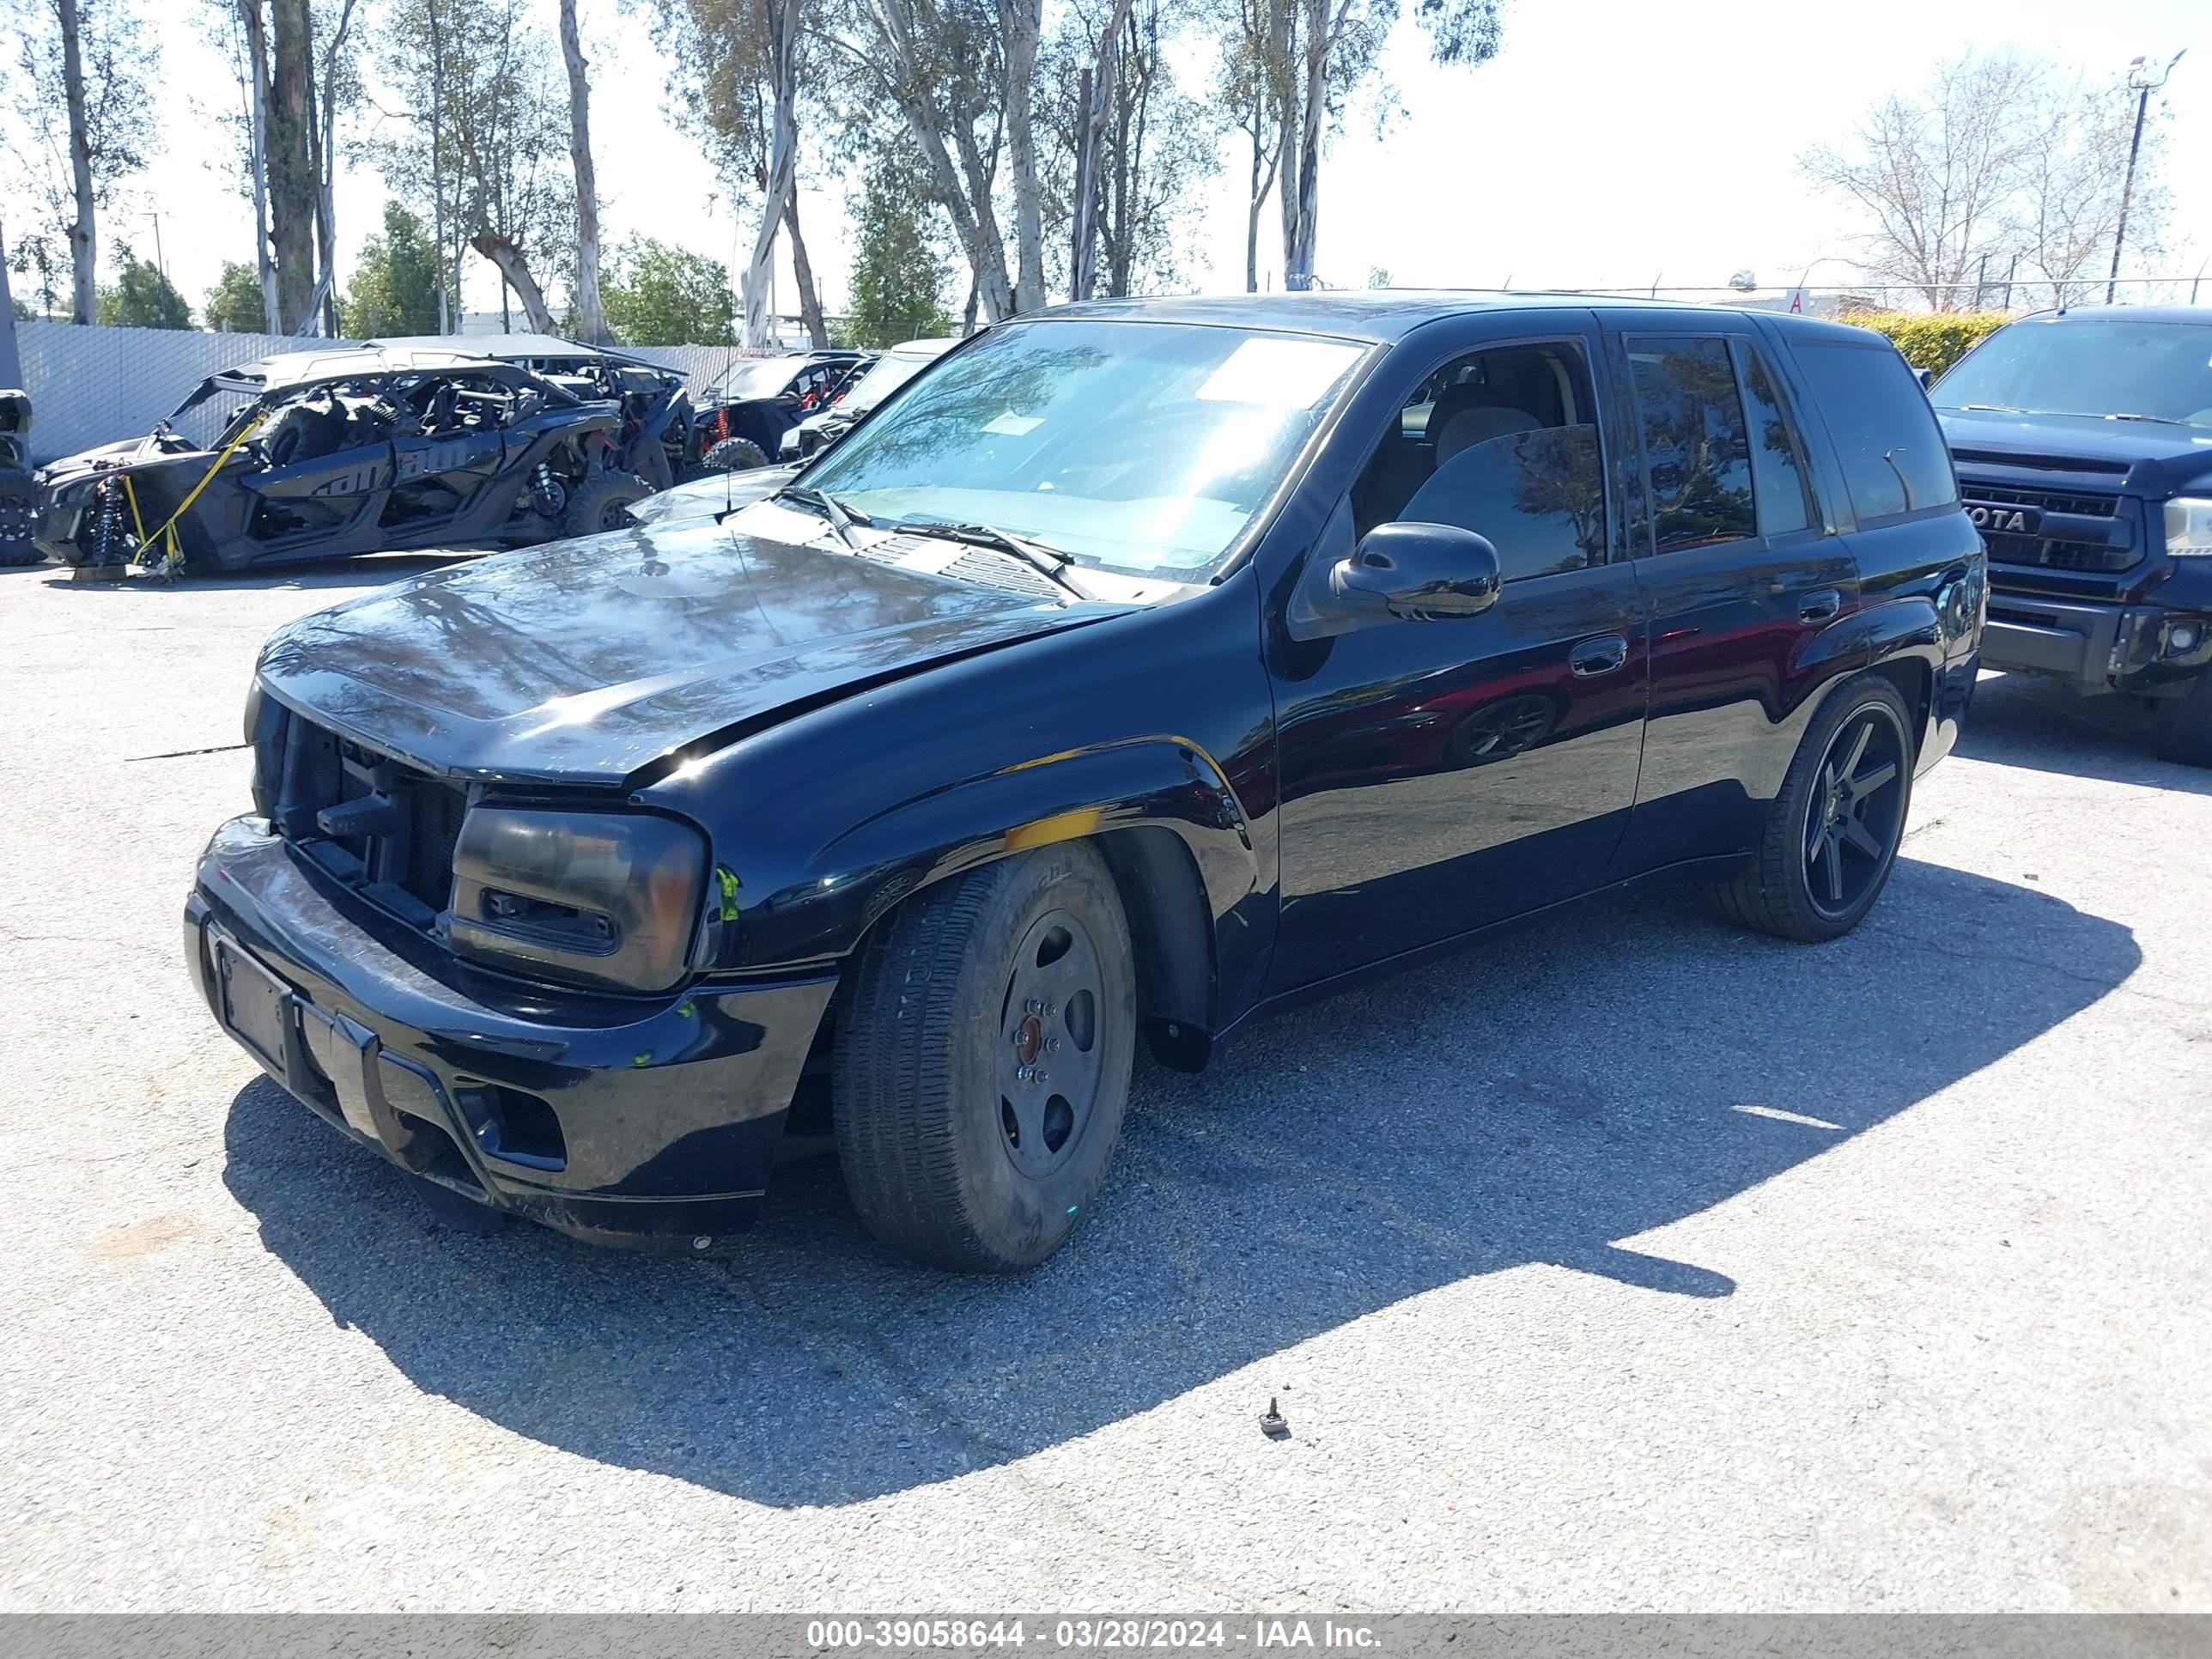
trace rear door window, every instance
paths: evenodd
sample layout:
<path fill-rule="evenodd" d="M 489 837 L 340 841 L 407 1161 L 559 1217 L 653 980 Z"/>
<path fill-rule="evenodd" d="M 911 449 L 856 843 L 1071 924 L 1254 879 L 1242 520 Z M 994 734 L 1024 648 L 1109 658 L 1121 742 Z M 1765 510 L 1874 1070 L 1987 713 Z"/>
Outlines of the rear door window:
<path fill-rule="evenodd" d="M 1643 435 L 1656 550 L 1661 554 L 1754 537 L 1758 534 L 1747 418 L 1727 341 L 1721 337 L 1630 337 L 1626 342 Z"/>
<path fill-rule="evenodd" d="M 1809 485 L 1809 469 L 1801 439 L 1778 393 L 1777 383 L 1762 355 L 1744 342 L 1737 345 L 1750 428 L 1750 457 L 1760 534 L 1771 538 L 1810 528 L 1818 520 Z"/>
<path fill-rule="evenodd" d="M 1925 396 L 1904 358 L 1887 344 L 1795 342 L 1791 349 L 1834 441 L 1856 517 L 1862 526 L 1904 514 L 1954 504 L 1959 497 L 1951 460 Z"/>

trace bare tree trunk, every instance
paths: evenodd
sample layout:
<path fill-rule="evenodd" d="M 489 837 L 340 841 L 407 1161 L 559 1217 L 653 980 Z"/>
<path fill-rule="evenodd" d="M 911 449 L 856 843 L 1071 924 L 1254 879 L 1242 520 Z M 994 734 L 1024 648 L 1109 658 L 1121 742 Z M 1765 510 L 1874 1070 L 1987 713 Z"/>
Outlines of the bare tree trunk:
<path fill-rule="evenodd" d="M 264 330 L 273 334 L 281 331 L 276 268 L 270 252 L 268 192 L 267 123 L 270 95 L 270 74 L 266 21 L 260 0 L 238 0 L 238 9 L 248 50 L 249 167 L 255 226 L 256 271 L 263 301 Z"/>
<path fill-rule="evenodd" d="M 987 319 L 994 322 L 1014 313 L 1016 292 L 1008 275 L 1004 245 L 991 206 L 994 167 L 987 167 L 966 131 L 955 132 L 961 155 L 957 166 L 937 124 L 938 112 L 920 70 L 911 18 L 900 5 L 873 0 L 866 10 L 887 52 L 880 72 L 885 90 L 896 102 L 935 185 L 935 196 L 951 222 L 975 279 L 967 312 L 971 331 L 975 306 L 980 302 Z"/>
<path fill-rule="evenodd" d="M 581 332 L 587 342 L 602 344 L 610 342 L 599 291 L 600 236 L 595 173 L 589 132 L 589 88 L 577 17 L 577 0 L 560 0 L 560 37 L 568 81 L 571 123 L 570 152 L 576 187 L 578 226 L 576 300 Z"/>
<path fill-rule="evenodd" d="M 770 343 L 769 295 L 772 282 L 775 239 L 788 202 L 795 193 L 796 141 L 797 0 L 770 0 L 769 13 L 770 64 L 774 102 L 768 170 L 760 223 L 744 284 L 745 312 L 744 341 L 748 349 L 759 349 Z"/>
<path fill-rule="evenodd" d="M 497 267 L 506 285 L 521 300 L 532 331 L 544 334 L 556 332 L 556 325 L 542 289 L 529 269 L 525 255 L 510 239 L 488 229 L 473 235 L 470 245 Z M 502 307 L 504 312 L 505 296 L 502 293 Z"/>
<path fill-rule="evenodd" d="M 1309 0 L 1304 74 L 1302 123 L 1295 173 L 1285 175 L 1296 182 L 1295 211 L 1286 207 L 1291 218 L 1291 234 L 1286 240 L 1285 281 L 1285 291 L 1304 291 L 1313 287 L 1316 239 L 1318 167 L 1326 105 L 1328 66 L 1339 30 L 1350 6 L 1347 0 L 1334 24 L 1328 21 L 1326 0 Z"/>
<path fill-rule="evenodd" d="M 336 261 L 335 192 L 337 103 L 331 90 L 337 80 L 337 65 L 349 32 L 356 0 L 344 0 L 335 31 L 322 54 L 314 83 L 309 89 L 313 166 L 317 181 L 316 222 L 319 275 L 328 279 L 324 304 L 324 326 L 326 335 L 336 338 L 339 333 Z"/>
<path fill-rule="evenodd" d="M 1298 137 L 1301 129 L 1299 109 L 1302 80 L 1299 67 L 1291 55 L 1295 27 L 1293 15 L 1300 0 L 1281 0 L 1272 10 L 1269 25 L 1269 62 L 1276 66 L 1279 79 L 1273 89 L 1277 131 L 1278 206 L 1282 234 L 1283 262 L 1286 278 L 1293 263 L 1297 237 L 1297 199 L 1292 185 L 1299 163 Z"/>
<path fill-rule="evenodd" d="M 1252 293 L 1258 291 L 1257 254 L 1259 223 L 1264 193 L 1261 180 L 1261 146 L 1255 125 L 1252 138 L 1252 159 L 1249 179 L 1246 246 L 1246 292 Z"/>
<path fill-rule="evenodd" d="M 312 61 L 312 17 L 307 0 L 272 0 L 271 21 L 274 96 L 270 121 L 269 172 L 280 307 L 280 332 L 293 333 L 307 317 L 316 283 L 314 255 L 317 183 L 313 161 L 312 118 L 309 82 Z"/>
<path fill-rule="evenodd" d="M 56 0 L 62 41 L 64 89 L 67 109 L 75 213 L 70 233 L 73 272 L 72 322 L 82 325 L 94 321 L 96 298 L 96 241 L 94 190 L 77 0 Z"/>
<path fill-rule="evenodd" d="M 813 349 L 825 349 L 830 343 L 806 245 L 799 228 L 796 187 L 787 196 L 784 210 L 784 227 L 789 239 L 802 319 Z"/>
<path fill-rule="evenodd" d="M 1100 151 L 1112 99 L 1120 37 L 1133 0 L 1118 0 L 1100 36 L 1091 67 L 1084 71 L 1081 85 L 1080 117 L 1072 204 L 1073 228 L 1070 298 L 1077 301 L 1091 298 L 1095 289 L 1099 199 L 1101 191 Z"/>
<path fill-rule="evenodd" d="M 444 169 L 442 93 L 444 83 L 443 32 L 436 0 L 424 0 L 431 53 L 431 177 L 434 217 L 434 239 L 437 262 L 443 264 L 448 260 Z M 452 331 L 459 319 L 449 314 L 447 271 L 438 272 L 438 331 L 442 335 Z M 458 280 L 458 259 L 452 276 Z"/>
<path fill-rule="evenodd" d="M 1045 302 L 1041 210 L 1034 131 L 1034 83 L 1041 27 L 1042 0 L 999 0 L 1004 68 L 1004 112 L 1012 186 L 1018 265 L 1013 298 L 1017 313 L 1041 309 Z"/>

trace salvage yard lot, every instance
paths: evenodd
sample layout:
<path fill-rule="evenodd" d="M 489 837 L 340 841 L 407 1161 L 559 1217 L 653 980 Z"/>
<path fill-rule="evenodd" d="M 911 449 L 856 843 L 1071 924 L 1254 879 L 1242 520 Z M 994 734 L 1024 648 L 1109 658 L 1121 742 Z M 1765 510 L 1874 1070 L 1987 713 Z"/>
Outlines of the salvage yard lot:
<path fill-rule="evenodd" d="M 1923 781 L 1892 888 L 1856 935 L 1813 949 L 1731 932 L 1680 890 L 1618 896 L 1252 1031 L 1200 1079 L 1142 1067 L 1102 1212 L 1066 1251 L 1023 1279 L 963 1280 L 903 1267 L 867 1241 L 827 1159 L 787 1168 L 761 1227 L 727 1259 L 674 1261 L 598 1252 L 534 1228 L 473 1237 L 436 1228 L 400 1176 L 288 1102 L 210 1023 L 179 963 L 179 908 L 208 830 L 247 803 L 238 717 L 257 646 L 282 621 L 426 563 L 384 558 L 292 580 L 72 587 L 51 569 L 1 572 L 0 1162 L 11 1174 L 0 1232 L 10 1284 L 0 1364 L 0 1605 L 13 1608 L 1124 1608 L 2212 1609 L 2212 775 L 2160 764 L 2127 714 L 1988 678 L 1961 753 Z M 1254 1420 L 1274 1395 L 1292 1432 L 1271 1443 Z"/>

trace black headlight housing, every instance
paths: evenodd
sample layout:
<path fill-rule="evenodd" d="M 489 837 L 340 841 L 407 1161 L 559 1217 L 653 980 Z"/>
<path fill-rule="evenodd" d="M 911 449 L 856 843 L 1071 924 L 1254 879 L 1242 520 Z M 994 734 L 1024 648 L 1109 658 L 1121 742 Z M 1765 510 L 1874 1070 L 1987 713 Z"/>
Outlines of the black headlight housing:
<path fill-rule="evenodd" d="M 689 972 L 693 940 L 701 924 L 708 866 L 708 847 L 699 830 L 672 817 L 637 811 L 587 811 L 479 803 L 468 811 L 455 849 L 448 937 L 456 955 L 528 975 L 595 988 L 650 994 L 672 988 Z"/>

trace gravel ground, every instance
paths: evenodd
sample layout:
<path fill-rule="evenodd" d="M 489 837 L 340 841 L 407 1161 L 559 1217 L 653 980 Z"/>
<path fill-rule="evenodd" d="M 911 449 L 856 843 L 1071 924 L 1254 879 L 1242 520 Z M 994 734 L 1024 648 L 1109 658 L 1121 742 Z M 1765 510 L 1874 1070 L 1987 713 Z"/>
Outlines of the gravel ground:
<path fill-rule="evenodd" d="M 238 713 L 257 643 L 278 622 L 422 563 L 386 559 L 292 581 L 110 590 L 0 572 L 0 1151 L 11 1189 L 0 1211 L 0 1607 L 15 1609 L 1212 1608 L 2212 1611 L 2212 778 L 2157 763 L 2136 723 L 1992 677 L 1962 753 L 1924 781 L 1893 887 L 1856 936 L 1813 950 L 1731 933 L 1686 893 L 1649 890 L 1257 1029 L 1201 1080 L 1146 1070 L 1099 1217 L 1053 1264 L 1012 1283 L 939 1278 L 885 1261 L 859 1231 L 829 1162 L 791 1167 L 762 1226 L 730 1260 L 672 1262 L 600 1253 L 528 1227 L 476 1237 L 438 1229 L 395 1171 L 352 1148 L 264 1081 L 191 996 L 178 959 L 179 908 L 207 830 L 246 803 Z M 1263 1439 L 1254 1419 L 1274 1395 L 1292 1436 Z"/>

